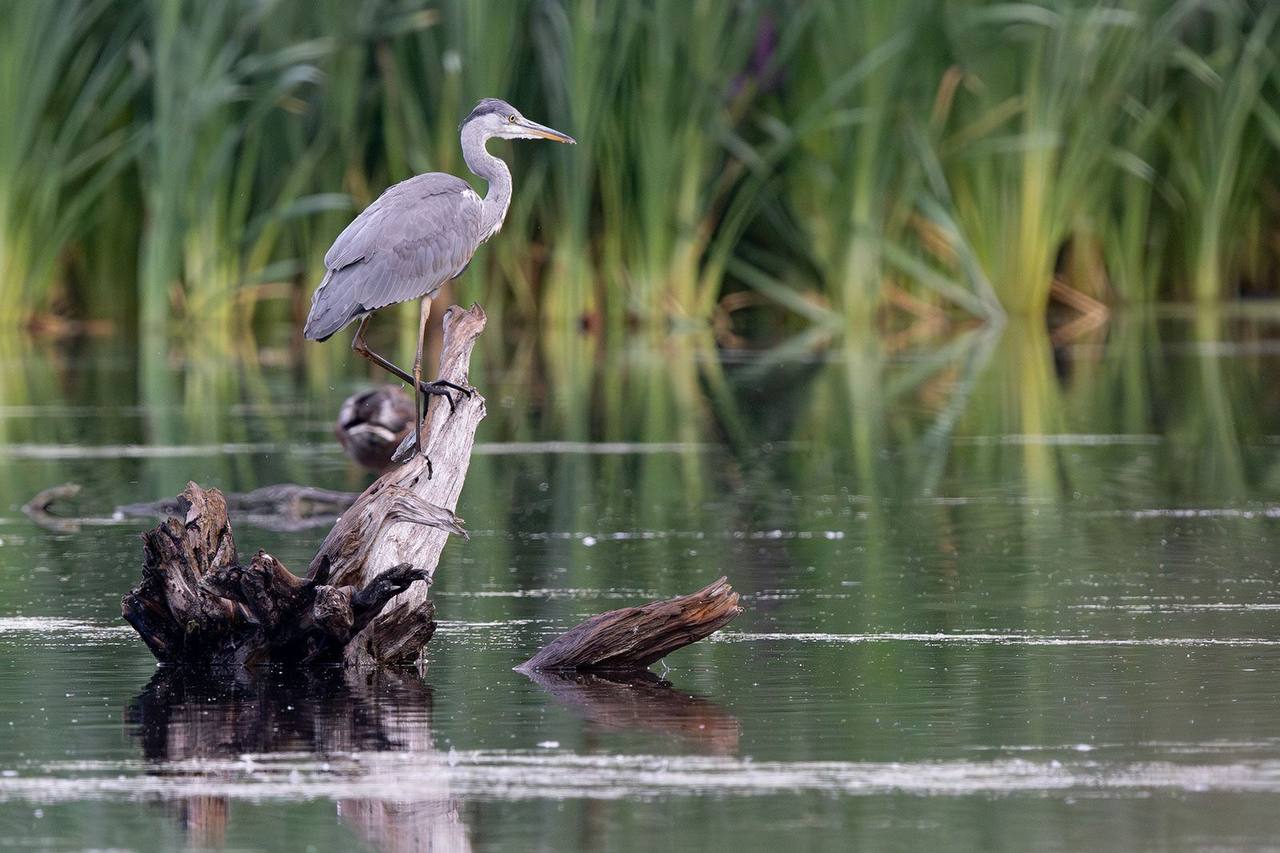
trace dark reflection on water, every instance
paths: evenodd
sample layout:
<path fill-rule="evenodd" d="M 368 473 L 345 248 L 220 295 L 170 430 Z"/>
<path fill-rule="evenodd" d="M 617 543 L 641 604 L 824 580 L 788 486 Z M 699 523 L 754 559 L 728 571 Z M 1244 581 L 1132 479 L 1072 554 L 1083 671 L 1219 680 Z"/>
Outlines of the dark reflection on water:
<path fill-rule="evenodd" d="M 299 752 L 324 753 L 355 750 L 380 751 L 417 748 L 430 744 L 431 688 L 414 672 L 385 671 L 366 675 L 337 668 L 317 668 L 293 673 L 238 671 L 219 673 L 195 673 L 162 666 L 129 707 L 126 721 L 147 759 L 159 762 L 208 757 L 237 757 L 246 753 Z"/>
<path fill-rule="evenodd" d="M 606 731 L 639 730 L 657 735 L 674 737 L 693 750 L 732 756 L 738 750 L 740 731 L 739 720 L 715 702 L 680 691 L 651 672 L 630 676 L 576 673 L 532 673 L 527 676 L 557 701 L 570 708 L 591 727 Z"/>
<path fill-rule="evenodd" d="M 196 775 L 202 783 L 215 788 L 220 772 L 203 770 L 205 759 L 239 759 L 246 754 L 268 760 L 273 753 L 323 757 L 362 752 L 409 751 L 420 761 L 435 750 L 431 732 L 432 690 L 415 671 L 360 672 L 330 668 L 291 673 L 247 672 L 199 674 L 161 667 L 129 707 L 125 720 L 156 776 Z M 471 850 L 456 799 L 408 796 L 404 799 L 338 799 L 336 806 L 342 824 L 376 849 L 392 851 L 429 850 L 456 853 Z M 183 828 L 187 844 L 196 848 L 225 844 L 231 797 L 197 793 L 166 805 Z M 244 777 L 240 768 L 220 773 L 226 779 Z"/>

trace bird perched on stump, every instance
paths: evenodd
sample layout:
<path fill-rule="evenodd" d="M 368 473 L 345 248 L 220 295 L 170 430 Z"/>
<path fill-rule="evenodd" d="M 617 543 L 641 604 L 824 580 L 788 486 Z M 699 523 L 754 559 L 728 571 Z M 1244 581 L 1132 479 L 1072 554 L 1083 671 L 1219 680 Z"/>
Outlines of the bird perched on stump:
<path fill-rule="evenodd" d="M 358 319 L 352 350 L 415 388 L 415 435 L 417 450 L 426 457 L 420 432 L 428 395 L 444 395 L 454 410 L 453 391 L 469 396 L 471 391 L 446 381 L 424 382 L 421 377 L 423 348 L 432 297 L 447 282 L 463 274 L 478 247 L 500 230 L 511 200 L 512 178 L 506 163 L 488 152 L 485 145 L 491 138 L 544 139 L 573 144 L 574 138 L 523 117 L 517 109 L 501 99 L 482 99 L 460 126 L 461 145 L 467 167 L 489 185 L 482 200 L 466 181 L 449 174 L 436 172 L 418 175 L 390 187 L 343 230 L 325 255 L 326 273 L 314 295 L 303 333 L 307 339 L 323 341 Z M 365 333 L 371 314 L 382 307 L 414 299 L 421 300 L 418 342 L 412 374 L 367 347 Z"/>

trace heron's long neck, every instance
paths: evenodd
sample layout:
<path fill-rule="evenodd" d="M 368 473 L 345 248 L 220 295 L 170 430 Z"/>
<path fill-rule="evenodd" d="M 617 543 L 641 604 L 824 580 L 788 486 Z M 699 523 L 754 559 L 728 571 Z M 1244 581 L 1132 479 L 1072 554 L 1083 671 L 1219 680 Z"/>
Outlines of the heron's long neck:
<path fill-rule="evenodd" d="M 511 173 L 505 162 L 489 153 L 485 146 L 487 139 L 479 127 L 463 127 L 461 139 L 465 162 L 473 173 L 487 181 L 488 189 L 483 202 L 482 239 L 487 240 L 501 228 L 511 200 L 512 188 Z"/>

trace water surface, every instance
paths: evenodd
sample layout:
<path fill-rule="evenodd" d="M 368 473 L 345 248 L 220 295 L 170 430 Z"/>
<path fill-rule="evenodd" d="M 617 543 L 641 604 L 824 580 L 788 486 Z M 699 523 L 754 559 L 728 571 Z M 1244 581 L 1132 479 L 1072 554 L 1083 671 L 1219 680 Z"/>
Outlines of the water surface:
<path fill-rule="evenodd" d="M 435 585 L 441 623 L 424 673 L 269 672 L 211 681 L 160 669 L 119 618 L 119 597 L 140 575 L 139 521 L 111 522 L 111 506 L 174 495 L 188 479 L 234 491 L 285 481 L 356 490 L 368 479 L 345 462 L 328 432 L 339 402 L 369 377 L 296 360 L 289 348 L 194 359 L 169 351 L 160 368 L 115 339 L 71 345 L 6 341 L 0 359 L 0 836 L 13 847 L 455 850 L 874 849 L 1246 849 L 1280 838 L 1280 729 L 1274 709 L 1280 656 L 1280 583 L 1274 557 L 1280 481 L 1280 324 L 1264 319 L 1121 318 L 1097 337 L 1056 347 L 1039 330 L 969 331 L 915 350 L 806 341 L 764 353 L 723 352 L 697 334 L 607 346 L 574 333 L 540 338 L 487 335 L 474 373 L 490 404 L 460 509 L 473 538 L 448 545 Z M 746 612 L 714 639 L 671 656 L 648 683 L 522 677 L 510 669 L 548 638 L 594 612 L 696 589 L 724 573 L 743 594 Z M 69 533 L 39 529 L 18 510 L 37 490 L 69 480 L 84 485 L 75 507 L 98 520 Z M 264 547 L 296 569 L 306 564 L 327 528 L 288 533 L 241 522 L 235 529 L 242 552 Z"/>

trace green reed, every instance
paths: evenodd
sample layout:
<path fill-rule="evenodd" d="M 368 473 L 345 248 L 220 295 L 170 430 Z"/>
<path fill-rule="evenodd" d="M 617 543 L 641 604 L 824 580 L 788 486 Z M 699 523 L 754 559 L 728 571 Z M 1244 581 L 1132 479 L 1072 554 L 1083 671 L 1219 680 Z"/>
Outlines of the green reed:
<path fill-rule="evenodd" d="M 455 128 L 475 98 L 496 94 L 579 138 L 577 147 L 493 144 L 513 162 L 519 188 L 504 231 L 448 297 L 482 298 L 496 317 L 556 324 L 582 320 L 618 331 L 628 322 L 704 324 L 718 316 L 724 295 L 752 289 L 787 323 L 864 330 L 887 322 L 887 295 L 985 319 L 1005 312 L 1043 317 L 1055 278 L 1109 301 L 1274 293 L 1280 209 L 1273 203 L 1280 153 L 1278 10 L 1250 0 L 1055 0 L 1000 5 L 964 0 L 914 0 L 899 4 L 757 0 L 625 3 L 618 0 L 380 0 L 368 3 L 237 0 L 229 2 L 91 0 L 61 5 L 14 0 L 0 30 L 0 321 L 12 323 L 47 312 L 139 322 L 161 338 L 197 330 L 224 344 L 255 322 L 302 312 L 327 245 L 350 217 L 393 182 L 430 168 L 463 173 Z M 416 320 L 407 310 L 393 326 L 406 342 Z"/>
<path fill-rule="evenodd" d="M 630 55 L 630 44 L 635 35 L 635 14 L 615 15 L 622 7 L 606 0 L 579 0 L 573 4 L 543 3 L 536 8 L 531 22 L 533 44 L 550 124 L 570 131 L 579 143 L 571 156 L 557 156 L 553 178 L 555 201 L 542 216 L 543 224 L 556 236 L 539 306 L 543 317 L 555 324 L 600 315 L 603 289 L 598 286 L 592 261 L 592 236 L 598 180 L 604 161 L 610 111 L 618 98 L 625 66 L 617 57 Z"/>
<path fill-rule="evenodd" d="M 1199 27 L 1171 60 L 1178 72 L 1173 83 L 1178 105 L 1164 129 L 1170 157 L 1169 178 L 1178 199 L 1174 220 L 1182 261 L 1172 273 L 1195 300 L 1202 303 L 1235 293 L 1249 235 L 1245 229 L 1263 202 L 1258 187 L 1277 163 L 1280 136 L 1272 118 L 1271 137 L 1267 138 L 1261 119 L 1274 116 L 1275 72 L 1280 61 L 1275 40 L 1280 7 L 1264 3 L 1256 13 L 1248 4 L 1218 3 L 1198 21 Z"/>
<path fill-rule="evenodd" d="M 719 141 L 731 130 L 750 95 L 747 61 L 758 30 L 758 18 L 749 5 L 702 1 L 664 0 L 656 3 L 627 5 L 623 14 L 636 19 L 625 26 L 636 31 L 609 131 L 600 177 L 602 220 L 610 225 L 597 231 L 602 256 L 617 268 L 605 268 L 606 275 L 625 290 L 620 295 L 627 313 L 649 320 L 670 317 L 706 321 L 720 290 L 717 281 L 710 288 L 701 279 L 701 265 L 727 190 L 732 187 L 731 162 Z"/>
<path fill-rule="evenodd" d="M 1127 100 L 1148 67 L 1150 52 L 1166 42 L 1180 19 L 1177 10 L 1156 16 L 1107 4 L 1055 4 L 1051 6 L 952 4 L 950 40 L 967 78 L 956 97 L 952 121 L 938 143 L 950 210 L 1008 313 L 1043 316 L 1060 251 L 1083 228 L 1097 221 L 1116 175 L 1110 156 Z"/>
<path fill-rule="evenodd" d="M 277 46 L 267 42 L 274 3 L 205 4 L 190 2 L 160 2 L 155 5 L 149 37 L 154 64 L 147 140 L 139 171 L 149 220 L 143 236 L 139 279 L 142 327 L 150 332 L 172 327 L 175 315 L 187 331 L 224 339 L 233 332 L 247 296 L 250 305 L 254 294 L 247 287 L 265 280 L 290 265 L 277 249 L 286 220 L 341 203 L 334 196 L 307 194 L 316 158 L 294 150 L 286 157 L 270 131 L 274 114 L 281 109 L 302 109 L 297 93 L 320 78 L 313 61 L 327 55 L 328 43 L 312 39 Z"/>
<path fill-rule="evenodd" d="M 50 309 L 54 290 L 62 285 L 60 265 L 68 246 L 102 223 L 96 205 L 133 152 L 134 137 L 124 121 L 125 111 L 141 82 L 127 67 L 127 47 L 139 16 L 104 0 L 59 4 L 18 0 L 5 7 L 0 29 L 0 177 L 0 322 L 14 324 L 26 315 Z"/>
<path fill-rule="evenodd" d="M 942 8 L 937 0 L 918 0 L 899 4 L 815 3 L 792 69 L 795 79 L 778 100 L 780 121 L 797 131 L 796 146 L 781 168 L 786 198 L 798 221 L 801 250 L 811 261 L 820 288 L 850 323 L 865 326 L 878 306 L 886 275 L 883 243 L 901 240 L 913 197 L 911 152 L 903 143 L 903 124 L 911 114 L 902 105 L 926 105 L 943 70 L 931 24 Z"/>

